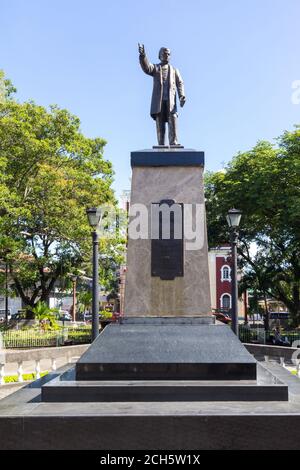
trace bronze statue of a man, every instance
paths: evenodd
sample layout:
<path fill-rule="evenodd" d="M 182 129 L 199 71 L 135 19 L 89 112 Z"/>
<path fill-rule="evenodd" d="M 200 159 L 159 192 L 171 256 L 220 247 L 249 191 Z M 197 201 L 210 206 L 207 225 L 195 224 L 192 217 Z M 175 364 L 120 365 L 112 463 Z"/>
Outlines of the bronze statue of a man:
<path fill-rule="evenodd" d="M 139 45 L 139 58 L 141 67 L 146 74 L 153 76 L 153 88 L 150 115 L 156 122 L 158 145 L 165 146 L 165 124 L 168 123 L 169 137 L 169 146 L 178 146 L 177 129 L 177 123 L 176 88 L 177 90 L 181 107 L 183 107 L 186 101 L 183 81 L 178 70 L 169 63 L 170 55 L 170 48 L 162 47 L 159 52 L 160 64 L 154 64 L 150 63 L 146 55 L 144 45 Z"/>

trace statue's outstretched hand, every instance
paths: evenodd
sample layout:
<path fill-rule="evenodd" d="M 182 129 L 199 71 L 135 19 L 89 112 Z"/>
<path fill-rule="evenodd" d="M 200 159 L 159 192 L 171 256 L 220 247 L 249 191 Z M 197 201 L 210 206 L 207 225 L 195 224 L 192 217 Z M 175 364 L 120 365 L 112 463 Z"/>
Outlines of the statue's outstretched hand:
<path fill-rule="evenodd" d="M 186 99 L 184 96 L 180 98 L 180 106 L 183 107 L 186 101 Z"/>
<path fill-rule="evenodd" d="M 144 54 L 145 56 L 145 49 L 143 44 L 138 43 L 139 54 L 143 56 Z"/>

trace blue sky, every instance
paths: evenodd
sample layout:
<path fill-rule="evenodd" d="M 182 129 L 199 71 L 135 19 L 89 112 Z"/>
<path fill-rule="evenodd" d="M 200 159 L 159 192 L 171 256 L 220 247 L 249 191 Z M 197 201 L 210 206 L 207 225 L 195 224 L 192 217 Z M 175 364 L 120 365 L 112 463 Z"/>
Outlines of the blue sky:
<path fill-rule="evenodd" d="M 18 88 L 18 99 L 23 100 L 32 99 L 40 104 L 47 105 L 56 103 L 80 117 L 82 131 L 90 137 L 101 136 L 107 140 L 105 157 L 112 160 L 115 172 L 115 187 L 117 195 L 130 187 L 130 151 L 152 147 L 156 142 L 154 121 L 149 116 L 152 80 L 141 71 L 138 61 L 137 42 L 144 43 L 150 60 L 156 63 L 159 47 L 166 46 L 172 49 L 171 63 L 179 69 L 185 83 L 187 102 L 179 117 L 179 141 L 186 147 L 206 151 L 206 170 L 217 170 L 235 154 L 251 147 L 260 139 L 271 140 L 300 121 L 300 105 L 292 104 L 292 82 L 300 79 L 300 0 L 144 0 L 84 0 L 0 0 L 0 65 Z"/>

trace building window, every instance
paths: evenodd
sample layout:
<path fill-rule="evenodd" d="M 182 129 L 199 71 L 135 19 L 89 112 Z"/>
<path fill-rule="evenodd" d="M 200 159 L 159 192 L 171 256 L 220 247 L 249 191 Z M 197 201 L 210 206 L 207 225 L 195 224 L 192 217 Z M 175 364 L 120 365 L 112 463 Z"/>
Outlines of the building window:
<path fill-rule="evenodd" d="M 229 310 L 231 307 L 231 298 L 230 294 L 223 294 L 221 297 L 221 303 L 220 301 L 221 307 L 221 308 L 225 310 Z"/>
<path fill-rule="evenodd" d="M 221 281 L 231 281 L 231 276 L 230 278 L 231 271 L 230 267 L 227 265 L 223 265 L 221 269 Z"/>

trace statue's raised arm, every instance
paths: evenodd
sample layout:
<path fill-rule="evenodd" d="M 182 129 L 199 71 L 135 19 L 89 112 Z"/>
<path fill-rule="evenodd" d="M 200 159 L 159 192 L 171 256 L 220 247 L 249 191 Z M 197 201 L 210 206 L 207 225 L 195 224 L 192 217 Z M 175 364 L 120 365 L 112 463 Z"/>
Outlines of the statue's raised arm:
<path fill-rule="evenodd" d="M 171 52 L 167 47 L 162 47 L 159 52 L 160 63 L 156 64 L 152 64 L 148 59 L 145 50 L 144 44 L 139 43 L 138 46 L 140 64 L 143 71 L 147 74 L 153 76 L 153 89 L 150 115 L 156 121 L 157 137 L 159 146 L 165 146 L 165 124 L 168 123 L 169 131 L 169 142 L 170 146 L 179 146 L 177 138 L 177 119 L 176 90 L 178 94 L 181 107 L 184 106 L 186 100 L 184 90 L 184 84 L 178 69 L 174 68 L 169 62 Z"/>
<path fill-rule="evenodd" d="M 138 43 L 139 54 L 141 55 L 145 55 L 145 51 L 144 44 L 142 44 Z"/>
<path fill-rule="evenodd" d="M 152 76 L 153 74 L 154 69 L 154 65 L 151 63 L 149 61 L 147 57 L 145 52 L 145 48 L 143 44 L 140 44 L 138 45 L 139 49 L 139 56 L 140 64 L 142 68 L 145 73 Z"/>

